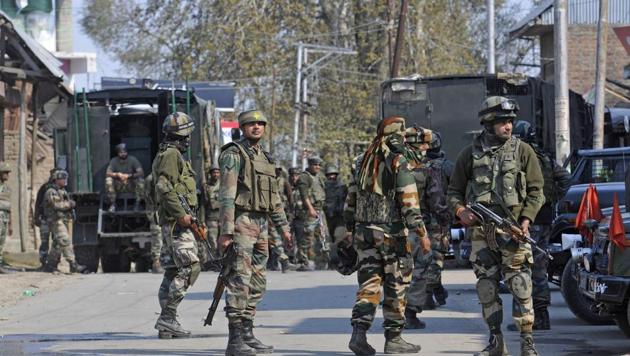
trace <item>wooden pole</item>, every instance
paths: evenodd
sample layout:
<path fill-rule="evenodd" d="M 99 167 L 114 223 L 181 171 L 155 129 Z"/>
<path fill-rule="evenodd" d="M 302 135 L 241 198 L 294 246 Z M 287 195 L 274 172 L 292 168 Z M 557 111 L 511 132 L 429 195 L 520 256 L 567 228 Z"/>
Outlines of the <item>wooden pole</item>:
<path fill-rule="evenodd" d="M 606 71 L 608 20 L 608 0 L 600 0 L 599 5 L 599 17 L 597 33 L 597 45 L 596 68 L 595 93 L 595 112 L 593 120 L 594 129 L 593 132 L 593 149 L 602 149 L 604 145 L 604 126 L 605 104 L 605 91 Z"/>
<path fill-rule="evenodd" d="M 37 169 L 37 155 L 36 155 L 38 135 L 38 103 L 37 99 L 38 87 L 38 82 L 33 83 L 32 98 L 32 112 L 33 114 L 31 146 L 31 175 L 30 179 L 31 193 L 31 200 L 30 198 L 31 207 L 30 211 L 31 211 L 35 217 L 35 195 L 36 189 L 35 184 Z M 38 245 L 38 240 L 37 235 L 35 232 L 33 236 L 34 249 L 37 250 L 39 246 Z"/>
<path fill-rule="evenodd" d="M 21 94 L 20 110 L 19 129 L 18 158 L 18 224 L 18 228 L 20 240 L 21 251 L 26 253 L 27 217 L 28 219 L 27 203 L 28 199 L 27 194 L 26 159 L 25 145 L 26 127 L 26 92 L 26 81 L 22 80 L 20 92 Z"/>
<path fill-rule="evenodd" d="M 396 43 L 395 48 L 394 57 L 391 69 L 391 73 L 390 77 L 393 78 L 397 77 L 399 73 L 400 62 L 402 51 L 402 46 L 404 42 L 404 25 L 407 13 L 408 5 L 408 0 L 402 0 L 398 26 L 396 38 Z"/>

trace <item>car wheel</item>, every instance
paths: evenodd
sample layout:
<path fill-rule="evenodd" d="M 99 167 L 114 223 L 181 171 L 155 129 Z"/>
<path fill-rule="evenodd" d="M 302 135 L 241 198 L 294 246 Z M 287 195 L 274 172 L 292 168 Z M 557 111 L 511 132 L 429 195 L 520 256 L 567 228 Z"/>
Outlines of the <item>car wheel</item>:
<path fill-rule="evenodd" d="M 603 316 L 593 311 L 592 307 L 595 302 L 588 298 L 579 291 L 578 282 L 575 277 L 575 273 L 577 266 L 575 262 L 570 259 L 563 271 L 561 285 L 561 292 L 565 300 L 567 305 L 573 314 L 580 319 L 592 325 L 612 325 L 614 322 L 612 316 L 603 315 Z"/>
<path fill-rule="evenodd" d="M 630 303 L 628 300 L 626 303 L 625 313 L 620 313 L 616 315 L 615 315 L 614 319 L 620 329 L 624 334 L 626 337 L 630 338 Z"/>
<path fill-rule="evenodd" d="M 75 246 L 74 250 L 76 261 L 77 263 L 86 267 L 88 271 L 96 273 L 98 269 L 99 259 L 99 255 L 98 246 Z"/>

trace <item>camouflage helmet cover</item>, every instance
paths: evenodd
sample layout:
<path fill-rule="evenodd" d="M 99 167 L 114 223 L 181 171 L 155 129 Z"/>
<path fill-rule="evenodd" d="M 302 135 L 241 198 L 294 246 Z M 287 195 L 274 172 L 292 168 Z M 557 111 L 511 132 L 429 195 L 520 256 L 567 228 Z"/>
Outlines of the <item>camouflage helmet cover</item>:
<path fill-rule="evenodd" d="M 299 175 L 301 172 L 300 168 L 296 167 L 293 167 L 289 168 L 289 174 L 292 175 Z"/>
<path fill-rule="evenodd" d="M 335 174 L 339 174 L 339 169 L 334 165 L 328 165 L 325 172 L 325 175 Z"/>
<path fill-rule="evenodd" d="M 162 129 L 163 133 L 168 134 L 173 134 L 179 136 L 185 137 L 190 135 L 194 130 L 195 126 L 194 122 L 187 114 L 180 112 L 176 112 L 172 114 L 169 114 L 165 119 L 163 123 Z"/>
<path fill-rule="evenodd" d="M 405 129 L 405 141 L 409 143 L 430 143 L 433 135 L 433 131 L 429 129 L 417 126 L 413 126 Z"/>
<path fill-rule="evenodd" d="M 265 124 L 267 123 L 267 119 L 261 111 L 257 110 L 250 110 L 242 112 L 241 112 L 238 117 L 238 122 L 240 127 L 241 127 L 246 124 L 254 122 L 260 122 Z"/>
<path fill-rule="evenodd" d="M 52 175 L 52 179 L 56 180 L 59 179 L 67 179 L 68 177 L 68 173 L 64 170 L 58 169 L 60 170 L 56 170 Z"/>
<path fill-rule="evenodd" d="M 489 124 L 499 119 L 513 119 L 517 117 L 516 113 L 519 109 L 518 103 L 515 100 L 500 96 L 490 96 L 482 104 L 481 108 L 478 113 L 480 124 Z"/>
<path fill-rule="evenodd" d="M 0 172 L 11 172 L 11 169 L 8 163 L 3 161 L 0 161 Z"/>

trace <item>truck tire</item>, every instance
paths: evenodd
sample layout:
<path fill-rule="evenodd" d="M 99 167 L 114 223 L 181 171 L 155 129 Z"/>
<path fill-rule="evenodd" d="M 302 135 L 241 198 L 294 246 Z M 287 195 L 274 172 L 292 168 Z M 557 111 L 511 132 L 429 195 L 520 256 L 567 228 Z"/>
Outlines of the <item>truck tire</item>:
<path fill-rule="evenodd" d="M 561 292 L 565 300 L 567 305 L 573 314 L 578 318 L 592 325 L 612 325 L 614 322 L 611 316 L 603 316 L 594 312 L 591 307 L 594 303 L 580 292 L 578 286 L 578 281 L 574 276 L 574 272 L 577 267 L 574 261 L 569 260 L 563 271 L 561 283 Z"/>
<path fill-rule="evenodd" d="M 74 250 L 76 261 L 79 264 L 85 266 L 90 273 L 96 273 L 98 269 L 99 257 L 98 246 L 91 246 L 87 245 L 85 246 L 78 246 L 74 247 Z"/>
<path fill-rule="evenodd" d="M 614 319 L 619 328 L 623 333 L 626 337 L 630 338 L 630 302 L 627 301 L 626 304 L 625 313 L 620 313 L 614 316 Z"/>
<path fill-rule="evenodd" d="M 104 273 L 110 273 L 129 272 L 130 268 L 130 263 L 128 259 L 124 254 L 120 253 L 121 254 L 110 254 L 101 256 L 101 262 L 102 268 Z"/>

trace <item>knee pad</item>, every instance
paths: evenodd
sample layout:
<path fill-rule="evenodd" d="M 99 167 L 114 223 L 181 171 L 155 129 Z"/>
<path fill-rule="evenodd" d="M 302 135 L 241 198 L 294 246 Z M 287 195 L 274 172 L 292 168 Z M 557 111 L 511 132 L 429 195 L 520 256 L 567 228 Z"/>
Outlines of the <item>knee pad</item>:
<path fill-rule="evenodd" d="M 513 296 L 519 299 L 526 299 L 531 297 L 532 293 L 532 283 L 531 278 L 527 273 L 520 272 L 512 277 L 507 281 L 507 285 L 509 289 Z"/>
<path fill-rule="evenodd" d="M 476 285 L 476 290 L 481 304 L 484 305 L 490 304 L 498 299 L 498 283 L 496 280 L 485 278 L 479 279 Z"/>

